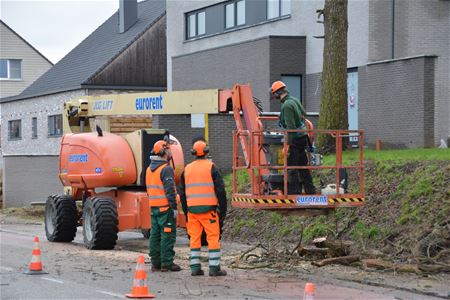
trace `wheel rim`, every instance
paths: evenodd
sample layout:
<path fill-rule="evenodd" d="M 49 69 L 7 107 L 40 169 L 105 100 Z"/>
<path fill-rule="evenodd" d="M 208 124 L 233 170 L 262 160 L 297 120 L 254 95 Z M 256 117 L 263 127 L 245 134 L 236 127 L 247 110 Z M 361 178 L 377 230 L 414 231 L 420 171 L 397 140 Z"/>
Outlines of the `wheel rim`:
<path fill-rule="evenodd" d="M 54 224 L 56 211 L 53 205 L 49 205 L 46 211 L 45 222 L 48 233 L 51 235 L 54 233 Z"/>
<path fill-rule="evenodd" d="M 92 240 L 93 236 L 92 224 L 94 224 L 94 217 L 92 213 L 92 211 L 89 207 L 89 209 L 87 209 L 83 219 L 83 229 L 87 240 L 90 241 Z"/>

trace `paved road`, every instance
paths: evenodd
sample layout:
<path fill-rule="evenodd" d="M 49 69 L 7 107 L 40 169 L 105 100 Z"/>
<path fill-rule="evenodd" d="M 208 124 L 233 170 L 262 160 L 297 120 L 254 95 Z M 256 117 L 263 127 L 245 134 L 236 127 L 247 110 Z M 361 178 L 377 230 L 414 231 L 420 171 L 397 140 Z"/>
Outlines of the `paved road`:
<path fill-rule="evenodd" d="M 117 248 L 111 251 L 91 251 L 84 248 L 80 229 L 74 243 L 47 243 L 42 225 L 32 224 L 2 224 L 0 232 L 1 255 L 0 259 L 1 299 L 81 299 L 124 298 L 124 294 L 129 293 L 132 285 L 134 269 L 138 255 L 146 252 L 146 242 L 139 233 L 133 232 L 120 233 Z M 299 276 L 287 276 L 264 271 L 228 269 L 229 276 L 221 278 L 191 277 L 188 270 L 188 247 L 186 239 L 178 238 L 176 248 L 178 261 L 184 269 L 177 273 L 148 273 L 149 289 L 161 299 L 302 299 L 304 285 L 309 278 Z M 315 278 L 317 291 L 315 299 L 438 299 L 395 290 L 384 289 L 355 284 L 350 287 L 344 287 Z M 30 261 L 34 235 L 38 235 L 41 241 L 41 249 L 44 268 L 49 274 L 32 276 L 23 274 Z M 150 265 L 146 264 L 148 270 Z"/>

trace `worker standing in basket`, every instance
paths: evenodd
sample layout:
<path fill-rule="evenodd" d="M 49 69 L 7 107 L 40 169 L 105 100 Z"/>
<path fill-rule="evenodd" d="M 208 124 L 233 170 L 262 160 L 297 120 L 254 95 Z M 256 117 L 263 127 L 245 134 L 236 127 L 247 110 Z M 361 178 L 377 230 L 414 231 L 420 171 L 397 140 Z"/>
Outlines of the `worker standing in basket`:
<path fill-rule="evenodd" d="M 281 107 L 279 123 L 281 127 L 287 130 L 306 130 L 307 128 L 305 124 L 305 111 L 299 99 L 291 96 L 285 85 L 282 81 L 276 81 L 272 84 L 271 91 L 274 98 L 281 101 Z M 287 141 L 289 148 L 287 162 L 287 166 L 308 166 L 308 161 L 306 150 L 307 148 L 311 147 L 308 136 L 306 132 L 290 132 L 287 137 Z M 306 194 L 315 194 L 316 190 L 313 184 L 311 173 L 308 169 L 288 170 L 288 194 L 301 194 L 303 185 Z"/>
<path fill-rule="evenodd" d="M 225 270 L 221 270 L 220 265 L 220 233 L 227 211 L 227 202 L 223 179 L 219 170 L 212 161 L 206 158 L 209 151 L 208 145 L 202 137 L 193 141 L 192 154 L 196 156 L 195 160 L 186 166 L 181 178 L 180 191 L 180 198 L 183 210 L 186 216 L 187 230 L 190 237 L 190 259 L 191 275 L 194 276 L 204 275 L 200 262 L 201 248 L 201 238 L 203 230 L 206 232 L 206 238 L 208 243 L 209 261 L 209 276 L 224 276 L 227 274 Z"/>
<path fill-rule="evenodd" d="M 150 164 L 146 171 L 146 185 L 151 213 L 151 230 L 149 244 L 149 254 L 151 258 L 152 267 L 152 271 L 160 271 L 164 272 L 171 271 L 181 271 L 181 267 L 173 262 L 175 253 L 174 246 L 176 239 L 176 226 L 177 206 L 176 199 L 177 195 L 175 186 L 174 173 L 174 169 L 168 164 L 171 158 L 171 154 L 168 143 L 163 140 L 159 140 L 154 144 Z"/>

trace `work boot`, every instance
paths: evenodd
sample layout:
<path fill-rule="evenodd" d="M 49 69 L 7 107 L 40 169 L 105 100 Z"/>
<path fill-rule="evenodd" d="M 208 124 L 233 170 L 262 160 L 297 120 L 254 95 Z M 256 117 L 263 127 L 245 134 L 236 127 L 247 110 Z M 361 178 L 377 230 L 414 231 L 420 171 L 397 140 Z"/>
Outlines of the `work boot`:
<path fill-rule="evenodd" d="M 196 270 L 191 272 L 191 275 L 194 276 L 202 276 L 204 275 L 204 271 L 202 269 L 198 269 Z"/>
<path fill-rule="evenodd" d="M 224 270 L 221 270 L 220 268 L 218 269 L 210 269 L 209 272 L 209 276 L 214 276 L 212 277 L 219 276 L 226 276 L 227 274 L 228 273 Z"/>
<path fill-rule="evenodd" d="M 161 271 L 161 266 L 152 265 L 151 270 L 152 272 L 156 272 Z"/>
<path fill-rule="evenodd" d="M 167 266 L 162 266 L 161 268 L 161 272 L 169 272 L 167 271 L 177 272 L 181 270 L 181 267 L 178 265 L 174 263 L 171 264 L 173 265 Z"/>

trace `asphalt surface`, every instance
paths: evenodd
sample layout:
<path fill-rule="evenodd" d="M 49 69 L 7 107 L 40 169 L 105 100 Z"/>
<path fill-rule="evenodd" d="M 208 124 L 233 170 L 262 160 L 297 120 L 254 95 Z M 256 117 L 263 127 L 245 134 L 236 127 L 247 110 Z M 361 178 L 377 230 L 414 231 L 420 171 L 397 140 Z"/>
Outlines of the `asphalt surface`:
<path fill-rule="evenodd" d="M 123 232 L 119 234 L 118 244 L 114 250 L 102 251 L 87 250 L 82 244 L 82 235 L 80 227 L 73 243 L 51 243 L 46 240 L 42 224 L 31 223 L 29 224 L 2 224 L 0 231 L 0 299 L 109 299 L 122 298 L 131 291 L 135 266 L 138 255 L 147 253 L 147 243 L 139 232 Z M 178 237 L 176 247 L 176 262 L 182 266 L 183 271 L 174 273 L 150 272 L 149 258 L 145 254 L 149 291 L 161 299 L 302 299 L 304 287 L 307 281 L 316 281 L 316 299 L 443 299 L 402 291 L 355 284 L 343 286 L 337 282 L 324 281 L 319 278 L 306 278 L 302 275 L 295 276 L 279 274 L 274 274 L 267 270 L 239 270 L 227 268 L 229 276 L 217 278 L 207 276 L 199 277 L 190 276 L 188 261 L 189 248 L 187 238 Z M 27 275 L 23 273 L 28 267 L 30 261 L 34 234 L 39 236 L 44 270 L 49 274 L 39 275 Z M 224 264 L 240 250 L 241 245 L 229 245 L 224 244 Z M 205 270 L 208 269 L 206 260 L 202 263 Z"/>

